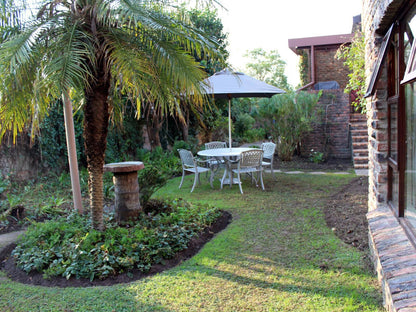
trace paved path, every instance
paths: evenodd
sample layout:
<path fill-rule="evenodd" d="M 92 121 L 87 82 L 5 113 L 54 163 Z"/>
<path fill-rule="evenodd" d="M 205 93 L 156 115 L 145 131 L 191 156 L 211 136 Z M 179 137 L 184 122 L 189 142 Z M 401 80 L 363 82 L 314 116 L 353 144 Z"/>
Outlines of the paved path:
<path fill-rule="evenodd" d="M 16 241 L 19 235 L 23 234 L 25 232 L 23 229 L 22 231 L 18 231 L 9 233 L 3 234 L 0 235 L 0 250 L 7 245 Z"/>
<path fill-rule="evenodd" d="M 276 173 L 295 174 L 304 174 L 302 173 L 309 174 L 319 175 L 328 174 L 338 174 L 345 175 L 352 174 L 352 172 L 344 171 L 335 172 L 331 171 L 325 171 L 327 172 L 321 171 L 289 171 L 291 170 L 285 171 L 275 169 L 274 172 Z M 355 170 L 355 174 L 358 176 L 368 176 L 368 170 L 366 169 L 361 169 L 359 170 Z M 266 170 L 263 172 L 270 173 L 270 170 Z"/>
<path fill-rule="evenodd" d="M 23 229 L 22 231 L 18 231 L 4 234 L 0 234 L 0 254 L 2 250 L 2 249 L 8 245 L 15 242 L 19 236 L 19 235 L 24 233 L 25 232 Z"/>

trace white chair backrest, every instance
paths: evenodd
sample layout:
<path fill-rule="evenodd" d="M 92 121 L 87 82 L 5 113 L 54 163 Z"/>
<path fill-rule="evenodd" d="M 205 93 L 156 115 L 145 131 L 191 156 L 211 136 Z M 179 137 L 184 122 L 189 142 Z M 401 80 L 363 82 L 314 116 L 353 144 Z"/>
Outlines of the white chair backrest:
<path fill-rule="evenodd" d="M 206 143 L 205 144 L 205 148 L 206 150 L 211 149 L 226 148 L 227 146 L 226 147 L 226 142 L 214 141 Z"/>
<path fill-rule="evenodd" d="M 261 148 L 264 152 L 264 157 L 267 158 L 273 158 L 275 152 L 276 144 L 272 142 L 265 142 L 267 143 L 262 143 Z"/>
<path fill-rule="evenodd" d="M 192 152 L 184 149 L 178 149 L 179 154 L 183 165 L 187 167 L 194 167 L 195 165 L 194 158 Z"/>
<path fill-rule="evenodd" d="M 262 162 L 263 154 L 263 150 L 259 149 L 254 149 L 256 150 L 251 150 L 242 152 L 240 155 L 240 168 L 247 167 L 260 167 Z"/>

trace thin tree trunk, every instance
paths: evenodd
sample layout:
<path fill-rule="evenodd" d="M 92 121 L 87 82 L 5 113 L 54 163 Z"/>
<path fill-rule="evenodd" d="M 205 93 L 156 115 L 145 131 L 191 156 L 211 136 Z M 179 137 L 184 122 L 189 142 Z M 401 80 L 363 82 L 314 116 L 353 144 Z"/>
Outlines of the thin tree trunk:
<path fill-rule="evenodd" d="M 87 159 L 87 167 L 89 174 L 89 182 L 90 206 L 92 218 L 93 228 L 99 230 L 104 230 L 103 217 L 103 170 L 107 138 L 109 116 L 108 97 L 110 85 L 105 79 L 97 79 L 96 83 L 86 95 L 86 103 L 84 109 L 84 126 L 85 148 Z"/>
<path fill-rule="evenodd" d="M 66 138 L 68 153 L 68 157 L 70 172 L 71 182 L 73 197 L 74 206 L 77 211 L 81 214 L 83 213 L 82 200 L 79 177 L 77 155 L 76 151 L 75 134 L 73 120 L 72 109 L 72 105 L 67 91 L 63 94 L 64 110 L 65 128 Z"/>

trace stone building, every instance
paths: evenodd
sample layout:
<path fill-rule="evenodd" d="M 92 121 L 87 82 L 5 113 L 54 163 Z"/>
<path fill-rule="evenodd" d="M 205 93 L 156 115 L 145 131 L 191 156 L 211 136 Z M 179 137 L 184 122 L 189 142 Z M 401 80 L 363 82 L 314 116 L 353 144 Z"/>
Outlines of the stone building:
<path fill-rule="evenodd" d="M 314 129 L 304 137 L 300 150 L 302 156 L 306 156 L 313 151 L 323 152 L 327 158 L 353 158 L 355 169 L 364 169 L 368 168 L 367 130 L 365 116 L 359 113 L 355 113 L 351 105 L 350 95 L 343 93 L 348 81 L 349 69 L 344 65 L 344 61 L 336 57 L 337 52 L 342 45 L 349 45 L 354 37 L 354 32 L 359 26 L 361 20 L 359 15 L 353 18 L 352 33 L 348 34 L 335 35 L 289 39 L 288 44 L 290 49 L 303 58 L 303 66 L 305 85 L 299 89 L 311 92 L 317 92 L 322 89 L 323 94 L 318 104 L 318 108 L 322 112 L 320 120 L 314 125 Z"/>
<path fill-rule="evenodd" d="M 416 48 L 416 0 L 363 0 L 362 25 L 366 41 L 367 112 L 369 141 L 369 211 L 368 215 L 370 244 L 374 263 L 382 286 L 386 308 L 390 311 L 416 311 L 416 162 L 416 94 L 415 90 Z"/>

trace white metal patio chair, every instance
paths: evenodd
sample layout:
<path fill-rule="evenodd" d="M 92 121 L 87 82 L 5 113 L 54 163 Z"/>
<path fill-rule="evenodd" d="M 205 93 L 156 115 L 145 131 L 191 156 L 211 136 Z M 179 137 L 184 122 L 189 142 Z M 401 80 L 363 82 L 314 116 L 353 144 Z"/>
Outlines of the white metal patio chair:
<path fill-rule="evenodd" d="M 225 160 L 221 157 L 212 157 L 207 160 L 208 163 L 211 170 L 211 179 L 213 180 L 215 175 L 220 168 L 224 168 L 225 166 Z M 218 141 L 213 141 L 205 143 L 205 148 L 206 150 L 213 149 L 225 148 L 227 147 L 226 142 Z"/>
<path fill-rule="evenodd" d="M 211 149 L 224 148 L 228 147 L 226 146 L 226 142 L 218 141 L 211 141 L 213 142 L 209 142 L 205 143 L 205 149 Z"/>
<path fill-rule="evenodd" d="M 250 175 L 252 180 L 256 180 L 256 185 L 258 188 L 258 180 L 260 180 L 262 188 L 264 191 L 263 175 L 262 177 L 263 169 L 262 163 L 263 155 L 263 150 L 259 149 L 255 149 L 253 150 L 245 151 L 241 153 L 236 168 L 232 168 L 231 171 L 237 174 L 237 178 L 240 189 L 241 194 L 243 194 L 242 186 L 241 175 L 245 173 Z M 254 173 L 257 173 L 257 178 L 254 177 Z"/>
<path fill-rule="evenodd" d="M 276 146 L 276 144 L 272 142 L 265 142 L 267 143 L 262 143 L 261 148 L 262 149 L 264 153 L 263 155 L 262 166 L 265 167 L 270 166 L 270 169 L 274 179 L 276 180 L 276 177 L 274 173 L 273 164 L 274 157 Z"/>
<path fill-rule="evenodd" d="M 199 178 L 200 173 L 207 172 L 211 170 L 212 169 L 204 167 L 197 165 L 200 163 L 206 163 L 206 161 L 202 161 L 198 159 L 193 156 L 192 152 L 184 149 L 178 149 L 182 165 L 182 178 L 180 183 L 179 188 L 180 189 L 183 183 L 186 172 L 190 172 L 195 174 L 194 182 L 191 191 L 192 193 L 196 185 L 197 181 L 198 181 L 200 185 L 200 176 Z M 211 187 L 213 187 L 212 183 L 212 179 L 210 176 L 210 181 Z"/>

